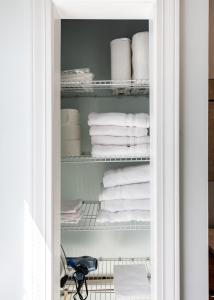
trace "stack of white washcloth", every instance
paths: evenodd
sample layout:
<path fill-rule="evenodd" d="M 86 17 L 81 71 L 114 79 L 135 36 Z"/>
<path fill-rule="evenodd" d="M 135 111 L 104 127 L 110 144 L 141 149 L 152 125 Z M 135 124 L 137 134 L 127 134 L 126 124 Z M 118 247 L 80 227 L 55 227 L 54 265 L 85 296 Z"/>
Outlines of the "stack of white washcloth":
<path fill-rule="evenodd" d="M 61 112 L 61 149 L 62 155 L 63 157 L 70 156 L 79 156 L 81 155 L 80 134 L 80 124 L 79 111 L 76 109 L 62 109 Z"/>
<path fill-rule="evenodd" d="M 62 206 L 61 213 L 61 223 L 66 224 L 76 224 L 80 221 L 81 217 L 81 207 L 82 201 L 80 200 L 72 200 L 68 201 L 68 200 L 66 201 L 62 201 L 61 206 Z"/>
<path fill-rule="evenodd" d="M 148 157 L 150 153 L 150 145 L 149 141 L 148 130 L 150 123 L 149 115 L 144 113 L 133 114 L 117 113 L 93 113 L 95 112 L 89 114 L 88 119 L 88 124 L 90 127 L 89 133 L 91 137 L 92 151 L 92 157 L 100 157 L 111 158 L 118 157 L 122 158 L 135 157 Z"/>
<path fill-rule="evenodd" d="M 95 77 L 93 73 L 91 73 L 89 68 L 82 68 L 78 69 L 66 70 L 62 71 L 61 76 L 61 82 L 64 83 L 86 83 L 91 82 L 94 78 Z"/>
<path fill-rule="evenodd" d="M 123 168 L 124 169 L 109 170 L 104 173 L 103 182 L 104 187 L 99 197 L 99 201 L 101 201 L 101 209 L 97 217 L 97 223 L 111 223 L 120 222 L 139 221 L 143 221 L 147 222 L 150 221 L 150 196 L 150 165 L 139 165 Z"/>

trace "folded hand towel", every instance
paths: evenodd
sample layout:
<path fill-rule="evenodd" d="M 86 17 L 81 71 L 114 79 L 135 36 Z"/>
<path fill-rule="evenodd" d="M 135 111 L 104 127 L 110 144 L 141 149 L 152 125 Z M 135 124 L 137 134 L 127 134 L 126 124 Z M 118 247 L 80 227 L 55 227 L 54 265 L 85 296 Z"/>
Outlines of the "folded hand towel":
<path fill-rule="evenodd" d="M 89 134 L 92 136 L 107 136 L 132 137 L 136 137 L 147 136 L 148 134 L 148 129 L 144 128 L 132 127 L 114 126 L 91 126 L 89 130 Z"/>
<path fill-rule="evenodd" d="M 82 200 L 63 200 L 61 204 L 61 212 L 64 213 L 76 213 L 80 208 L 82 204 Z"/>
<path fill-rule="evenodd" d="M 142 165 L 132 166 L 127 167 L 118 169 L 112 169 L 108 170 L 104 173 L 103 180 L 103 184 L 105 188 L 110 187 L 112 187 L 118 185 L 130 184 L 134 183 L 149 182 L 150 180 L 150 167 L 147 163 L 146 165 Z"/>
<path fill-rule="evenodd" d="M 121 300 L 133 298 L 136 299 L 144 299 L 144 297 L 149 297 L 151 292 L 150 289 L 150 284 L 145 266 L 145 265 L 141 264 L 143 265 L 138 264 L 140 265 L 115 265 L 114 268 L 114 288 L 116 299 Z"/>
<path fill-rule="evenodd" d="M 99 223 L 107 223 L 126 222 L 136 221 L 138 222 L 142 221 L 145 222 L 149 222 L 150 220 L 150 211 L 142 210 L 123 211 L 115 212 L 110 212 L 102 210 L 100 210 L 97 217 L 96 222 Z"/>
<path fill-rule="evenodd" d="M 125 126 L 134 127 L 149 128 L 149 115 L 144 113 L 133 114 L 117 113 L 90 113 L 88 117 L 88 124 L 89 126 L 96 125 L 104 125 Z"/>
<path fill-rule="evenodd" d="M 93 145 L 97 144 L 98 145 L 124 145 L 129 146 L 141 144 L 148 143 L 150 142 L 150 138 L 149 136 L 141 137 L 133 137 L 135 136 L 130 137 L 126 136 L 122 137 L 110 136 L 92 136 L 91 139 L 91 144 Z"/>
<path fill-rule="evenodd" d="M 117 186 L 109 188 L 104 188 L 100 195 L 99 196 L 99 201 L 111 200 L 118 199 L 145 199 L 150 198 L 150 184 L 151 183 L 148 182 L 144 183 L 132 184 Z"/>
<path fill-rule="evenodd" d="M 150 144 L 139 144 L 141 145 L 129 146 L 125 146 L 105 145 L 92 145 L 92 157 L 102 157 L 109 158 L 118 157 L 122 158 L 137 157 L 149 157 L 150 153 Z"/>
<path fill-rule="evenodd" d="M 121 199 L 117 199 L 119 200 L 112 200 L 102 201 L 101 204 L 101 209 L 106 211 L 115 212 L 119 211 L 138 210 L 150 210 L 150 199 L 125 199 L 127 200 Z"/>

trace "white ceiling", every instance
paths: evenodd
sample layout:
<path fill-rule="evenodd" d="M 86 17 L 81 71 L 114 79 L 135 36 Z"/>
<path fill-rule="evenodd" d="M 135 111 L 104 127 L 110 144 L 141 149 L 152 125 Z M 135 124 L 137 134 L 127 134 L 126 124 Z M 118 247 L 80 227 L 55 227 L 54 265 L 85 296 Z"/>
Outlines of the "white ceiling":
<path fill-rule="evenodd" d="M 155 0 L 53 0 L 59 14 L 62 19 L 148 19 L 152 17 L 152 8 Z"/>

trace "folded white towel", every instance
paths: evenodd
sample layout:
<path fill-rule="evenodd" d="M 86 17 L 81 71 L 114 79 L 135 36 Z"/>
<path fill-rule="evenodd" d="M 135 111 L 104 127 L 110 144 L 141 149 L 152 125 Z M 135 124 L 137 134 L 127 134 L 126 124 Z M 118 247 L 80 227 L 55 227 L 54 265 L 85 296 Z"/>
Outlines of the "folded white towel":
<path fill-rule="evenodd" d="M 99 201 L 111 200 L 118 199 L 145 199 L 150 198 L 150 184 L 151 183 L 148 182 L 144 183 L 132 184 L 117 186 L 109 188 L 104 188 L 100 195 L 99 196 Z"/>
<path fill-rule="evenodd" d="M 103 184 L 105 188 L 112 187 L 118 185 L 130 184 L 134 183 L 149 182 L 150 180 L 150 165 L 146 164 L 147 165 L 141 165 L 125 167 L 126 168 L 112 169 L 108 170 L 104 173 L 103 180 Z"/>
<path fill-rule="evenodd" d="M 137 157 L 149 157 L 150 153 L 150 144 L 139 144 L 141 145 L 130 146 L 126 146 L 106 145 L 92 145 L 92 157 L 102 157 L 109 158 L 118 157 L 122 158 Z"/>
<path fill-rule="evenodd" d="M 150 288 L 150 284 L 145 266 L 146 265 L 140 264 L 138 265 L 115 265 L 114 268 L 114 287 L 115 295 L 117 300 L 132 299 L 145 299 L 145 297 L 149 297 L 151 292 Z"/>
<path fill-rule="evenodd" d="M 150 210 L 150 203 L 151 203 L 150 199 L 125 199 L 127 200 L 121 199 L 117 199 L 119 200 L 112 200 L 102 201 L 101 204 L 101 209 L 104 210 L 112 212 L 122 211 L 135 210 Z"/>
<path fill-rule="evenodd" d="M 61 213 L 76 213 L 80 208 L 82 204 L 82 200 L 63 200 L 61 204 Z"/>
<path fill-rule="evenodd" d="M 149 136 L 141 137 L 133 137 L 135 136 L 130 137 L 126 136 L 122 137 L 110 136 L 92 136 L 91 139 L 91 144 L 93 145 L 97 144 L 98 145 L 123 145 L 130 146 L 140 144 L 148 143 L 150 142 L 150 138 Z"/>
<path fill-rule="evenodd" d="M 142 210 L 123 211 L 115 212 L 110 212 L 102 210 L 100 210 L 97 217 L 96 222 L 99 223 L 108 223 L 127 222 L 135 221 L 139 222 L 141 221 L 145 222 L 149 222 L 150 220 L 150 211 Z"/>
<path fill-rule="evenodd" d="M 117 113 L 90 113 L 88 117 L 88 124 L 89 126 L 96 125 L 109 125 L 130 127 L 134 127 L 149 128 L 149 115 L 144 113 L 133 114 Z"/>
<path fill-rule="evenodd" d="M 143 137 L 148 135 L 148 129 L 146 128 L 132 127 L 114 126 L 91 126 L 89 130 L 89 134 L 92 136 L 106 136 L 133 137 Z"/>

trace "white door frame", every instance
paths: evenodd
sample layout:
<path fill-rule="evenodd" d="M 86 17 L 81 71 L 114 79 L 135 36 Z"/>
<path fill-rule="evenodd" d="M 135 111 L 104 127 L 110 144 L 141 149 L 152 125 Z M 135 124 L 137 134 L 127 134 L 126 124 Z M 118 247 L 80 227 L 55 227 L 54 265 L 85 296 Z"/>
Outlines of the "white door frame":
<path fill-rule="evenodd" d="M 60 102 L 59 61 L 60 57 L 59 44 L 60 19 L 51 0 L 33 0 L 33 67 L 32 71 L 33 79 L 33 130 L 32 134 L 33 144 L 32 152 L 33 156 L 33 196 L 31 214 L 31 219 L 26 225 L 31 232 L 32 238 L 28 246 L 31 254 L 29 266 L 32 277 L 31 285 L 27 287 L 32 299 L 49 300 L 59 300 L 59 293 L 58 286 L 59 280 L 55 257 L 59 257 L 59 243 L 60 231 L 59 220 L 60 212 L 59 208 L 60 190 L 60 130 L 59 116 Z M 153 128 L 157 138 L 152 141 L 154 146 L 153 161 L 158 171 L 154 180 L 157 200 L 153 208 L 153 215 L 155 222 L 153 222 L 153 247 L 152 252 L 154 294 L 152 300 L 180 300 L 179 243 L 179 0 L 158 0 L 144 1 L 147 6 L 151 5 L 154 18 L 153 27 L 155 42 L 154 48 L 155 74 L 153 81 L 153 94 L 154 100 L 153 112 L 154 117 Z M 124 11 L 124 3 L 134 3 L 130 0 L 121 4 Z M 102 13 L 106 8 L 102 6 Z"/>

